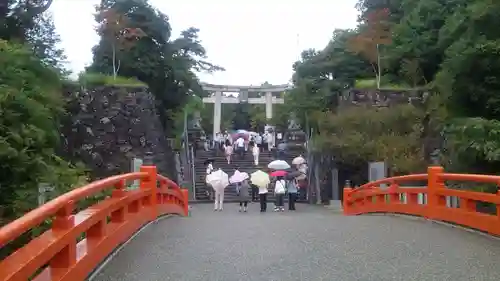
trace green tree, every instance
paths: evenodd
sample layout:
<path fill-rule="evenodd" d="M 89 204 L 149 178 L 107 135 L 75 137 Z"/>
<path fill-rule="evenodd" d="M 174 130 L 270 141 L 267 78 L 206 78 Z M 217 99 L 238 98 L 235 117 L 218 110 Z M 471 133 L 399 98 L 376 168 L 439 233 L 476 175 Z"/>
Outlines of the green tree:
<path fill-rule="evenodd" d="M 322 113 L 319 117 L 319 134 L 314 139 L 314 149 L 324 152 L 333 152 L 340 163 L 355 165 L 360 162 L 377 161 L 387 161 L 391 168 L 391 172 L 398 174 L 403 174 L 421 171 L 425 166 L 422 148 L 421 134 L 424 114 L 420 109 L 410 105 L 400 105 L 390 108 L 362 108 L 354 107 L 348 108 L 336 114 L 330 112 Z"/>
<path fill-rule="evenodd" d="M 35 55 L 45 64 L 57 70 L 63 74 L 67 74 L 64 64 L 66 57 L 63 50 L 57 45 L 61 42 L 60 36 L 56 32 L 56 30 L 51 13 L 46 12 L 37 16 L 34 20 L 35 25 L 25 33 L 27 42 L 33 49 Z"/>
<path fill-rule="evenodd" d="M 500 87 L 500 62 L 498 55 L 500 48 L 500 35 L 494 32 L 494 28 L 499 22 L 495 15 L 500 11 L 500 4 L 494 1 L 476 0 L 456 9 L 455 13 L 449 17 L 440 32 L 440 45 L 448 47 L 444 53 L 444 60 L 435 83 L 439 91 L 447 101 L 447 106 L 451 113 L 446 132 L 449 164 L 457 169 L 473 171 L 480 173 L 496 173 L 500 165 L 500 142 L 497 137 L 500 127 L 500 113 L 499 109 L 500 103 L 496 93 Z"/>
<path fill-rule="evenodd" d="M 5 0 L 0 3 L 0 39 L 7 40 L 15 40 L 19 42 L 26 42 L 27 32 L 37 26 L 37 18 L 45 12 L 52 4 L 53 0 L 32 0 L 28 1 L 22 0 Z"/>
<path fill-rule="evenodd" d="M 119 15 L 126 15 L 128 29 L 140 30 L 145 34 L 137 39 L 131 48 L 122 51 L 118 74 L 127 77 L 134 77 L 148 84 L 150 90 L 155 96 L 159 103 L 158 108 L 167 132 L 174 132 L 174 115 L 183 110 L 183 107 L 187 102 L 191 93 L 202 97 L 203 93 L 195 71 L 218 71 L 223 69 L 206 61 L 206 52 L 198 37 L 198 29 L 192 27 L 181 33 L 180 38 L 171 39 L 171 28 L 168 17 L 153 7 L 145 0 L 126 0 L 122 1 L 110 0 L 102 0 L 97 10 L 99 16 L 99 11 L 105 11 L 111 9 Z M 113 49 L 108 37 L 102 35 L 99 44 L 94 47 L 93 52 L 94 56 L 93 63 L 87 71 L 109 74 L 113 73 Z M 96 16 L 99 25 L 103 23 L 103 17 Z"/>
<path fill-rule="evenodd" d="M 0 167 L 3 172 L 0 175 L 0 204 L 1 224 L 5 223 L 36 206 L 36 197 L 38 193 L 38 184 L 43 182 L 48 183 L 58 188 L 60 192 L 67 190 L 75 183 L 73 175 L 77 176 L 67 163 L 58 157 L 55 150 L 58 146 L 60 137 L 59 132 L 59 118 L 64 112 L 58 73 L 49 68 L 32 54 L 31 50 L 23 46 L 0 40 L 0 62 L 3 66 L 0 72 Z"/>

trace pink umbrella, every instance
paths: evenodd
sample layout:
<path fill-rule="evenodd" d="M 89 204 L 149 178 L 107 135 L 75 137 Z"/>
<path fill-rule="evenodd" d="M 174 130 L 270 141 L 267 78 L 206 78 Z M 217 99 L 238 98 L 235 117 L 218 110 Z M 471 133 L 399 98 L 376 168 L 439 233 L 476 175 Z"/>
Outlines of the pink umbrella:
<path fill-rule="evenodd" d="M 249 139 L 249 135 L 248 134 L 240 133 L 236 133 L 232 134 L 232 136 L 233 140 L 235 140 L 239 138 L 240 137 L 241 137 L 245 140 L 248 140 Z"/>
<path fill-rule="evenodd" d="M 287 172 L 282 170 L 278 170 L 280 171 L 275 171 L 270 174 L 270 176 L 275 177 L 282 177 L 286 176 Z"/>
<path fill-rule="evenodd" d="M 249 177 L 248 173 L 244 172 L 236 171 L 235 172 L 229 179 L 229 182 L 233 184 L 235 183 L 239 183 L 245 181 L 243 180 L 249 179 Z"/>

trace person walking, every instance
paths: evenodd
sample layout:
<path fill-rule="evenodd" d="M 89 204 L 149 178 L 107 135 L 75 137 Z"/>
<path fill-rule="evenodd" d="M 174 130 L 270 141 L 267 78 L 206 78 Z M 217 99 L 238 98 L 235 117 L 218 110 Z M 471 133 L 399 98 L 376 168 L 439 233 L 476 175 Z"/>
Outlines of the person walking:
<path fill-rule="evenodd" d="M 258 187 L 259 198 L 260 206 L 260 212 L 266 212 L 267 210 L 267 202 L 268 186 L 263 186 L 265 187 Z"/>
<path fill-rule="evenodd" d="M 262 152 L 263 151 L 263 147 L 262 142 L 263 140 L 261 135 L 259 134 L 258 133 L 255 137 L 255 143 L 257 147 L 258 147 L 260 152 Z"/>
<path fill-rule="evenodd" d="M 298 188 L 296 179 L 292 179 L 287 182 L 288 202 L 288 210 L 293 211 L 295 211 L 296 210 L 295 205 L 295 203 L 297 199 Z"/>
<path fill-rule="evenodd" d="M 245 147 L 245 140 L 241 136 L 235 141 L 234 145 L 236 146 L 236 153 L 239 155 L 240 159 L 244 159 Z"/>
<path fill-rule="evenodd" d="M 254 161 L 254 165 L 257 166 L 259 165 L 259 160 L 260 150 L 256 144 L 255 143 L 252 147 L 252 153 Z"/>
<path fill-rule="evenodd" d="M 237 185 L 237 192 L 239 199 L 239 205 L 240 207 L 239 212 L 247 212 L 247 210 L 249 199 L 249 192 L 250 186 L 248 180 L 244 180 L 244 181 L 238 184 Z"/>
<path fill-rule="evenodd" d="M 275 208 L 274 211 L 279 211 L 283 212 L 284 210 L 284 198 L 286 191 L 286 182 L 284 178 L 285 177 L 277 177 L 277 182 L 276 180 L 274 191 L 276 200 L 275 204 Z"/>
<path fill-rule="evenodd" d="M 231 164 L 231 159 L 233 152 L 233 147 L 227 139 L 224 147 L 225 155 L 228 164 Z"/>
<path fill-rule="evenodd" d="M 268 134 L 267 132 L 266 142 L 267 140 L 267 147 L 268 151 L 271 151 L 274 145 L 274 138 L 273 134 L 269 132 Z"/>
<path fill-rule="evenodd" d="M 216 188 L 213 188 L 214 196 L 214 211 L 222 211 L 223 209 L 224 195 L 225 187 L 220 186 L 216 186 Z M 221 170 L 220 167 L 219 170 Z"/>
<path fill-rule="evenodd" d="M 209 200 L 212 200 L 214 191 L 212 185 L 210 185 L 207 181 L 207 179 L 205 179 L 206 183 L 206 194 Z M 206 177 L 211 174 L 214 170 L 214 168 L 212 164 L 212 161 L 209 160 L 205 162 L 206 166 L 206 173 L 205 177 Z"/>
<path fill-rule="evenodd" d="M 287 146 L 285 142 L 281 140 L 277 146 L 277 159 L 280 160 L 285 160 L 286 154 L 286 150 Z"/>

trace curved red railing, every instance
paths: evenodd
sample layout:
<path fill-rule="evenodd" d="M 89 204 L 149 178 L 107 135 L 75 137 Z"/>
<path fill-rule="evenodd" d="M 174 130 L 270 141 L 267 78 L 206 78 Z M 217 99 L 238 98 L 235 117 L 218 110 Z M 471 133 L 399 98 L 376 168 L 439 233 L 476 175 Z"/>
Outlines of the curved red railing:
<path fill-rule="evenodd" d="M 500 176 L 469 174 L 459 174 L 445 173 L 443 168 L 438 166 L 428 167 L 428 174 L 417 174 L 388 178 L 368 183 L 355 189 L 348 187 L 344 188 L 344 197 L 343 206 L 345 215 L 353 215 L 382 212 L 391 213 L 398 213 L 421 216 L 430 219 L 454 223 L 487 232 L 496 235 L 500 235 L 500 191 L 495 194 L 452 189 L 446 189 L 445 181 L 465 181 L 483 183 L 493 183 L 500 186 Z M 477 202 L 484 202 L 496 205 L 496 214 L 488 214 L 477 211 Z M 427 186 L 421 187 L 401 186 L 401 184 L 416 181 L 427 181 Z M 458 197 L 458 207 L 447 204 L 447 197 Z M 386 189 L 380 186 L 386 184 Z"/>
<path fill-rule="evenodd" d="M 24 281 L 29 279 L 37 281 L 78 281 L 85 280 L 90 273 L 116 248 L 128 239 L 144 225 L 155 220 L 160 216 L 168 214 L 187 216 L 188 212 L 188 192 L 166 177 L 157 174 L 156 166 L 142 166 L 140 172 L 131 173 L 110 177 L 73 190 L 54 199 L 0 229 L 0 248 L 47 220 L 52 220 L 51 228 L 0 262 L 0 281 Z M 75 203 L 99 192 L 112 189 L 112 195 L 92 206 L 73 215 Z M 140 185 L 138 189 L 129 191 L 125 189 L 126 181 L 140 180 Z M 83 233 L 85 238 L 77 242 Z"/>

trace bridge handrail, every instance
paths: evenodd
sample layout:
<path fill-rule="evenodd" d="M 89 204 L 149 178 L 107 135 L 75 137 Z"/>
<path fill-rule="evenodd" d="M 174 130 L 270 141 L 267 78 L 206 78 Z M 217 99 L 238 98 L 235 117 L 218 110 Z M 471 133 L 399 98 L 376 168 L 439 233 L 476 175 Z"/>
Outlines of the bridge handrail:
<path fill-rule="evenodd" d="M 187 215 L 188 209 L 188 197 L 187 190 L 180 188 L 177 184 L 166 177 L 158 175 L 154 166 L 142 166 L 140 172 L 123 174 L 96 181 L 85 186 L 73 190 L 50 201 L 0 229 L 0 246 L 2 247 L 49 219 L 52 219 L 51 228 L 32 240 L 0 262 L 0 281 L 27 280 L 31 278 L 36 281 L 84 280 L 91 271 L 118 246 L 145 224 L 154 220 L 160 215 L 169 214 Z M 73 215 L 76 202 L 107 189 L 113 189 L 111 196 Z M 139 190 L 126 190 L 125 185 L 128 180 L 140 180 Z M 86 235 L 80 241 L 76 241 L 82 234 Z M 159 189 L 156 182 L 160 183 Z"/>
<path fill-rule="evenodd" d="M 427 174 L 418 174 L 388 178 L 368 183 L 356 189 L 348 187 L 344 188 L 344 215 L 356 215 L 368 213 L 399 213 L 420 216 L 435 220 L 449 222 L 484 231 L 494 235 L 500 235 L 500 191 L 495 194 L 446 188 L 445 181 L 466 181 L 486 183 L 493 183 L 500 187 L 500 176 L 486 175 L 445 173 L 443 167 L 433 166 L 428 168 Z M 483 202 L 495 204 L 497 209 L 496 215 L 477 211 L 476 202 Z M 400 187 L 400 182 L 419 181 L 427 180 L 427 187 Z M 454 197 L 459 199 L 458 207 L 447 203 L 447 198 Z M 382 188 L 380 184 L 389 184 L 388 188 Z"/>
<path fill-rule="evenodd" d="M 371 189 L 376 188 L 383 184 L 391 184 L 416 181 L 420 181 L 427 180 L 428 176 L 428 174 L 410 174 L 412 175 L 407 175 L 391 177 L 377 180 L 375 181 L 369 182 L 356 188 L 352 190 L 352 193 L 355 193 Z"/>
<path fill-rule="evenodd" d="M 0 229 L 0 247 L 3 247 L 7 244 L 27 231 L 39 225 L 48 218 L 56 214 L 59 210 L 63 208 L 70 202 L 75 202 L 83 199 L 86 197 L 93 195 L 121 182 L 121 181 L 132 180 L 139 180 L 148 176 L 148 174 L 144 172 L 136 172 L 119 175 L 96 181 L 82 187 L 77 188 L 67 193 L 63 194 L 31 211 Z"/>

